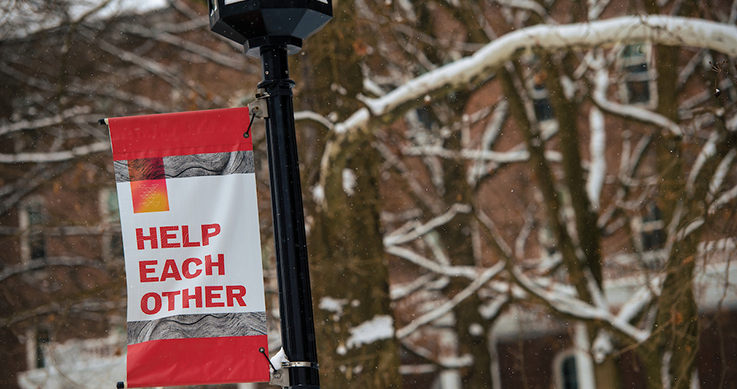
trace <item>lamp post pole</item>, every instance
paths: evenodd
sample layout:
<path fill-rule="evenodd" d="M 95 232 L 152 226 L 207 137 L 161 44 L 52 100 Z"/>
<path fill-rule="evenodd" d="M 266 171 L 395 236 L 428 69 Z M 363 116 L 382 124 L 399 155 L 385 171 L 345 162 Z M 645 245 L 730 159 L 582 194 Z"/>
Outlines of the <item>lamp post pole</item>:
<path fill-rule="evenodd" d="M 313 312 L 308 264 L 304 218 L 295 130 L 292 91 L 294 83 L 288 76 L 287 45 L 260 46 L 263 80 L 258 86 L 267 101 L 268 116 L 266 120 L 266 130 L 271 191 L 272 213 L 274 227 L 281 323 L 282 342 L 286 355 L 292 363 L 289 369 L 290 386 L 305 389 L 319 389 L 319 381 Z"/>
<path fill-rule="evenodd" d="M 268 156 L 280 306 L 282 344 L 288 360 L 289 388 L 308 389 L 319 389 L 319 381 L 315 335 L 303 208 L 296 141 L 292 89 L 295 83 L 289 78 L 288 54 L 299 51 L 305 39 L 319 30 L 332 18 L 332 0 L 208 0 L 211 31 L 244 45 L 246 54 L 261 58 L 263 81 L 258 85 L 262 99 L 266 100 L 266 123 Z"/>

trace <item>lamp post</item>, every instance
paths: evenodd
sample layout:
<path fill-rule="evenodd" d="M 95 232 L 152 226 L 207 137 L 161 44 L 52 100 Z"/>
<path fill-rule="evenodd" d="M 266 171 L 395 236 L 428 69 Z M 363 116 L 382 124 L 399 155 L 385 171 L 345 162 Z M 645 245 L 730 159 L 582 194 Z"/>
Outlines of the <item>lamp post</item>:
<path fill-rule="evenodd" d="M 319 389 L 314 323 L 306 243 L 306 238 L 295 133 L 292 89 L 295 83 L 289 78 L 288 63 L 288 54 L 295 53 L 301 48 L 303 40 L 322 28 L 332 18 L 332 0 L 209 0 L 209 14 L 211 30 L 243 45 L 247 55 L 261 58 L 263 81 L 258 85 L 267 107 L 266 127 L 269 167 L 280 307 L 282 344 L 289 361 L 289 387 L 304 389 Z"/>

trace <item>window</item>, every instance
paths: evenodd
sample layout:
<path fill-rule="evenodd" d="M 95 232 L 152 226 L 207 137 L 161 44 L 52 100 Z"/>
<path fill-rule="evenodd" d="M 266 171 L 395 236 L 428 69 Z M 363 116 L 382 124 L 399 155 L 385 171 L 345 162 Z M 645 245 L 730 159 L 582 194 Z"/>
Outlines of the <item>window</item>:
<path fill-rule="evenodd" d="M 623 102 L 630 104 L 653 106 L 655 102 L 656 87 L 655 80 L 651 64 L 651 47 L 647 44 L 633 44 L 624 46 L 620 58 L 622 74 L 622 79 L 620 87 L 621 98 Z"/>
<path fill-rule="evenodd" d="M 648 207 L 647 212 L 643 219 L 641 235 L 643 248 L 644 251 L 654 251 L 663 248 L 665 241 L 664 221 L 663 221 L 660 209 L 652 202 Z"/>
<path fill-rule="evenodd" d="M 103 191 L 104 203 L 104 209 L 103 214 L 106 222 L 120 222 L 119 204 L 118 201 L 117 190 L 114 188 L 108 188 Z"/>
<path fill-rule="evenodd" d="M 553 360 L 553 368 L 554 388 L 559 389 L 586 389 L 595 387 L 593 375 L 593 362 L 589 354 L 580 349 L 581 346 L 565 350 L 557 354 Z"/>
<path fill-rule="evenodd" d="M 560 368 L 561 380 L 561 385 L 562 389 L 579 389 L 576 362 L 576 358 L 572 355 L 566 357 L 562 360 Z"/>
<path fill-rule="evenodd" d="M 101 191 L 99 199 L 100 209 L 102 220 L 101 224 L 103 233 L 102 237 L 103 249 L 102 255 L 105 260 L 110 260 L 115 258 L 119 258 L 123 256 L 123 245 L 120 227 L 120 218 L 117 192 L 115 188 L 106 188 Z"/>
<path fill-rule="evenodd" d="M 21 239 L 21 256 L 23 261 L 40 260 L 46 258 L 46 237 L 44 227 L 48 220 L 44 201 L 40 198 L 34 198 L 27 202 L 21 207 L 19 224 L 22 232 Z"/>
<path fill-rule="evenodd" d="M 545 71 L 540 71 L 533 76 L 533 80 L 530 95 L 533 102 L 534 111 L 537 119 L 540 122 L 554 118 L 553 111 L 549 98 L 549 92 L 546 87 L 546 75 Z"/>
<path fill-rule="evenodd" d="M 29 369 L 41 369 L 49 366 L 48 353 L 48 347 L 51 340 L 50 331 L 46 328 L 31 328 L 26 331 L 26 345 L 27 365 Z"/>
<path fill-rule="evenodd" d="M 36 331 L 36 364 L 36 368 L 43 368 L 47 366 L 45 351 L 46 346 L 50 341 L 50 337 L 48 329 L 41 329 Z"/>
<path fill-rule="evenodd" d="M 656 204 L 651 202 L 646 208 L 645 214 L 641 220 L 639 230 L 643 262 L 645 267 L 651 269 L 659 268 L 664 260 L 661 249 L 664 247 L 666 241 L 665 224 L 662 218 L 661 211 Z"/>

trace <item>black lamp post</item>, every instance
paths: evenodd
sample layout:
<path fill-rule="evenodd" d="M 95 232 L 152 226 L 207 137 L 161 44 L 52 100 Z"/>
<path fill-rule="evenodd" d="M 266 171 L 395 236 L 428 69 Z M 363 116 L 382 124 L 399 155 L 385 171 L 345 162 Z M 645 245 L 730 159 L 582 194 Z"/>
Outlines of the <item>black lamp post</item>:
<path fill-rule="evenodd" d="M 279 287 L 282 344 L 289 361 L 289 387 L 298 387 L 302 389 L 319 389 L 315 336 L 303 210 L 295 132 L 292 93 L 294 82 L 288 76 L 288 54 L 298 52 L 302 45 L 302 41 L 323 27 L 332 18 L 332 0 L 209 0 L 211 30 L 244 45 L 246 54 L 262 58 L 263 81 L 258 85 L 262 97 L 266 99 L 267 111 L 266 123 L 272 206 Z"/>

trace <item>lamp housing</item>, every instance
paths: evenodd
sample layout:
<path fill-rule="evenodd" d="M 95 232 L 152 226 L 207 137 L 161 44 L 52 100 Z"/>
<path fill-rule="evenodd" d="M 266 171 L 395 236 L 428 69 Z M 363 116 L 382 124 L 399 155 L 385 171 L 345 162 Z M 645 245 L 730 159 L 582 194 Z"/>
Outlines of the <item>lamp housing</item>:
<path fill-rule="evenodd" d="M 244 45 L 245 53 L 255 57 L 259 56 L 259 47 L 266 45 L 286 45 L 290 54 L 299 51 L 302 46 L 302 41 L 321 29 L 332 17 L 332 0 L 208 0 L 210 27 L 212 31 L 232 40 Z"/>

